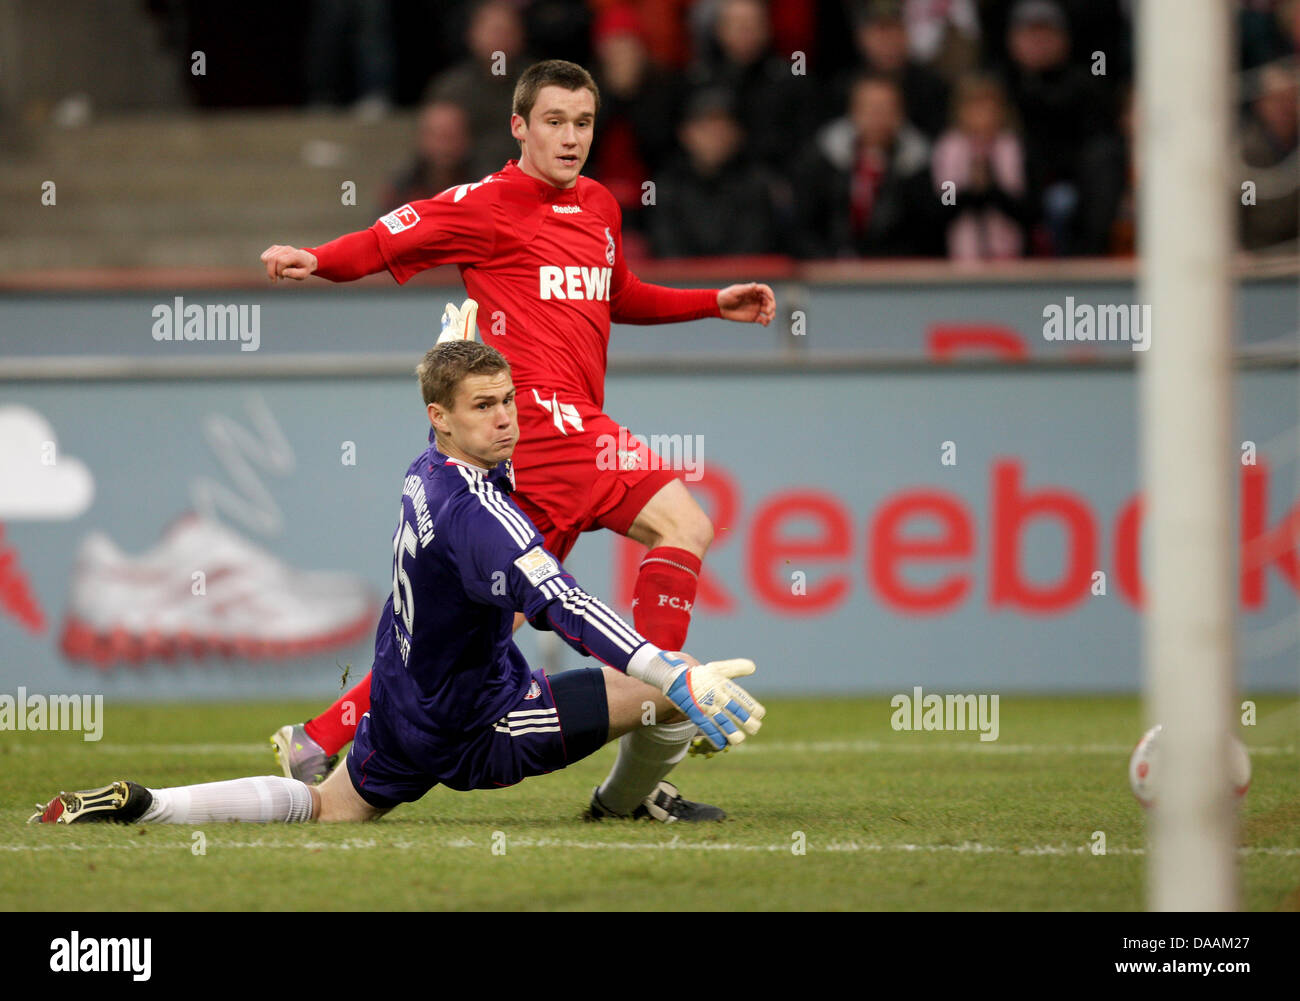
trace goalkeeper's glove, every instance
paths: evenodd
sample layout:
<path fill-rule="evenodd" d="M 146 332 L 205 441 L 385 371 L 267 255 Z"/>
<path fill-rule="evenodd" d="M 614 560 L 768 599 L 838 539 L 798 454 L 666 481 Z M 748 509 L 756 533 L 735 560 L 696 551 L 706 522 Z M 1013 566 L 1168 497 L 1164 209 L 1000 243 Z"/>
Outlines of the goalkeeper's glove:
<path fill-rule="evenodd" d="M 691 667 L 681 660 L 661 652 L 663 659 L 682 666 L 663 682 L 662 689 L 671 702 L 693 722 L 713 747 L 720 750 L 743 741 L 746 735 L 757 734 L 765 714 L 765 708 L 739 685 L 729 679 L 753 674 L 756 669 L 752 661 L 744 659 L 717 661 Z"/>
<path fill-rule="evenodd" d="M 475 340 L 477 336 L 476 319 L 478 304 L 475 299 L 468 299 L 458 308 L 452 303 L 448 303 L 441 319 L 441 332 L 436 343 L 456 340 Z"/>

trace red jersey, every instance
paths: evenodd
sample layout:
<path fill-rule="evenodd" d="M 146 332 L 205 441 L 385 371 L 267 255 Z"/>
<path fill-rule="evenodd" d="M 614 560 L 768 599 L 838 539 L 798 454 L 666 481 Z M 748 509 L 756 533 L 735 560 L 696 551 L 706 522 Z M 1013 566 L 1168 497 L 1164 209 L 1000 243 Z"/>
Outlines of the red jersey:
<path fill-rule="evenodd" d="M 451 188 L 433 198 L 412 202 L 382 217 L 368 231 L 344 237 L 316 249 L 319 276 L 342 281 L 386 268 L 400 284 L 429 267 L 453 263 L 459 265 L 468 295 L 479 302 L 478 324 L 481 339 L 502 352 L 510 363 L 517 388 L 542 387 L 602 408 L 611 320 L 623 323 L 659 323 L 719 316 L 716 290 L 677 290 L 642 283 L 628 268 L 622 255 L 621 210 L 612 194 L 601 184 L 581 175 L 573 188 L 561 189 L 525 174 L 513 159 L 501 170 L 478 181 Z"/>

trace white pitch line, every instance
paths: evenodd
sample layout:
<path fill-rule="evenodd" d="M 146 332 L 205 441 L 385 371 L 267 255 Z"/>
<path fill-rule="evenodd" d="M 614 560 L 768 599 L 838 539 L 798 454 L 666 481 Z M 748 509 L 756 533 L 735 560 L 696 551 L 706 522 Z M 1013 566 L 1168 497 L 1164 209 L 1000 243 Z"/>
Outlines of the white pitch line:
<path fill-rule="evenodd" d="M 942 752 L 1026 754 L 1060 753 L 1075 754 L 1130 755 L 1135 745 L 1121 744 L 1016 744 L 993 741 L 980 741 L 974 733 L 969 741 L 924 742 L 924 738 L 912 738 L 905 742 L 862 740 L 824 741 L 779 741 L 763 742 L 761 737 L 753 738 L 753 743 L 747 742 L 734 749 L 737 753 L 839 753 Z M 1265 755 L 1285 755 L 1298 753 L 1295 745 L 1277 746 L 1248 746 L 1249 753 Z"/>
<path fill-rule="evenodd" d="M 804 848 L 811 854 L 881 854 L 886 853 L 984 855 L 1009 855 L 1031 857 L 1091 856 L 1093 846 L 1064 844 L 1009 847 L 970 842 L 955 844 L 884 844 L 849 841 L 833 841 L 821 846 L 809 839 Z M 554 849 L 588 851 L 675 851 L 759 853 L 777 854 L 792 853 L 792 843 L 760 844 L 685 841 L 678 837 L 661 842 L 605 842 L 555 838 L 506 837 L 504 844 L 507 853 L 512 849 Z M 225 841 L 210 833 L 214 825 L 206 825 L 207 845 L 211 853 L 226 849 L 291 849 L 310 851 L 330 849 L 344 851 L 383 849 L 426 852 L 439 848 L 492 852 L 494 843 L 491 838 L 478 842 L 465 837 L 439 841 L 385 840 L 370 838 L 351 838 L 336 842 L 259 840 Z M 56 845 L 0 844 L 0 851 L 18 852 L 123 850 L 131 852 L 191 852 L 191 839 L 169 844 L 143 843 L 133 839 L 94 846 L 72 844 Z M 1300 856 L 1300 848 L 1242 846 L 1237 852 L 1244 856 Z M 1108 848 L 1105 855 L 1145 856 L 1146 848 L 1121 846 Z"/>
<path fill-rule="evenodd" d="M 233 755 L 265 755 L 269 760 L 273 755 L 270 744 L 220 743 L 173 744 L 153 743 L 114 744 L 102 741 L 98 742 L 80 741 L 66 745 L 17 744 L 9 748 L 5 753 L 33 753 L 46 754 L 53 750 L 64 750 L 83 747 L 97 754 L 126 754 L 145 753 L 172 756 L 192 755 L 196 756 L 228 754 Z"/>
<path fill-rule="evenodd" d="M 967 741 L 930 741 L 915 737 L 906 741 L 852 740 L 805 741 L 764 741 L 760 736 L 731 750 L 741 754 L 769 753 L 856 754 L 892 753 L 934 753 L 1036 754 L 1059 753 L 1085 755 L 1129 755 L 1134 745 L 1120 744 L 1022 744 L 979 741 L 976 734 Z M 152 743 L 116 744 L 101 742 L 80 742 L 58 748 L 85 747 L 97 754 L 122 755 L 145 753 L 169 756 L 248 755 L 271 757 L 270 744 L 220 743 L 173 744 Z M 1247 746 L 1250 753 L 1265 756 L 1298 754 L 1296 745 Z M 17 743 L 5 753 L 47 753 L 52 747 Z"/>

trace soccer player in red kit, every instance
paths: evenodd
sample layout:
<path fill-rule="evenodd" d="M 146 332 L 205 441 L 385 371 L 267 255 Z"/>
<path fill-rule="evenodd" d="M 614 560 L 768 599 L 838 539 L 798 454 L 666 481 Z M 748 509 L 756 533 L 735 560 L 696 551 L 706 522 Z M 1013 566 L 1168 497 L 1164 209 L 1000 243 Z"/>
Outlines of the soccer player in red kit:
<path fill-rule="evenodd" d="M 580 174 L 590 149 L 600 93 L 587 70 L 571 62 L 550 59 L 524 71 L 515 90 L 510 125 L 521 155 L 494 174 L 396 209 L 368 228 L 311 249 L 274 245 L 261 254 L 269 278 L 351 280 L 387 269 L 400 284 L 426 268 L 452 263 L 459 265 L 468 295 L 479 302 L 481 337 L 509 359 L 518 392 L 520 439 L 514 458 L 517 501 L 544 536 L 546 548 L 563 561 L 582 532 L 606 527 L 649 547 L 634 588 L 634 627 L 659 647 L 676 651 L 684 646 L 703 556 L 712 540 L 712 523 L 675 473 L 650 462 L 648 449 L 630 442 L 628 432 L 602 411 L 610 323 L 653 324 L 714 317 L 769 325 L 775 314 L 772 288 L 755 282 L 714 290 L 678 290 L 642 283 L 628 268 L 622 256 L 621 209 L 607 188 Z M 293 740 L 303 734 L 330 756 L 347 743 L 369 702 L 368 677 L 304 728 L 293 728 Z M 684 757 L 694 730 L 678 724 L 645 727 L 622 747 L 613 772 Z M 616 469 L 604 468 L 610 440 L 629 444 Z M 602 803 L 610 815 L 630 815 L 638 801 Z M 295 749 L 278 745 L 284 763 Z"/>

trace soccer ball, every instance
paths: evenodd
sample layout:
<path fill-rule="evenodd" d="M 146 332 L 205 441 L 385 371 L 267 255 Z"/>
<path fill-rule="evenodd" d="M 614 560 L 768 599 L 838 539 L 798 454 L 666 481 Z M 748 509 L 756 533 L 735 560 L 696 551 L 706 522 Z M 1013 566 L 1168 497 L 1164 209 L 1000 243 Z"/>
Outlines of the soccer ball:
<path fill-rule="evenodd" d="M 1155 802 L 1159 779 L 1159 758 L 1160 736 L 1164 727 L 1158 724 L 1146 732 L 1133 750 L 1129 762 L 1129 782 L 1134 795 L 1144 807 L 1150 808 Z M 1248 753 L 1243 743 L 1235 735 L 1232 739 L 1230 755 L 1230 769 L 1234 792 L 1238 799 L 1244 796 L 1249 786 L 1251 775 L 1251 767 Z"/>

